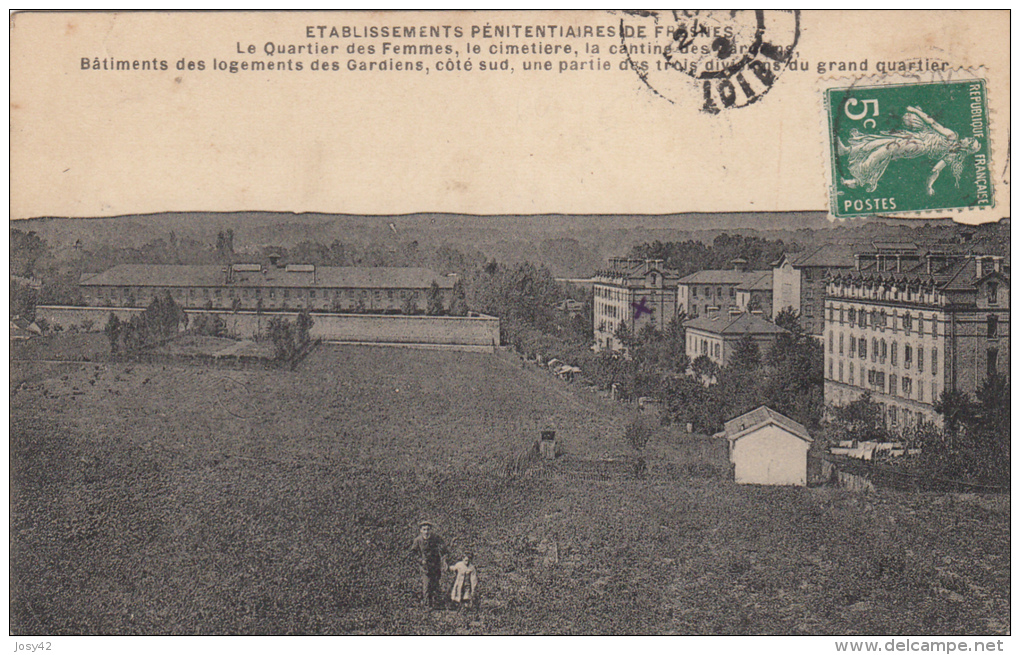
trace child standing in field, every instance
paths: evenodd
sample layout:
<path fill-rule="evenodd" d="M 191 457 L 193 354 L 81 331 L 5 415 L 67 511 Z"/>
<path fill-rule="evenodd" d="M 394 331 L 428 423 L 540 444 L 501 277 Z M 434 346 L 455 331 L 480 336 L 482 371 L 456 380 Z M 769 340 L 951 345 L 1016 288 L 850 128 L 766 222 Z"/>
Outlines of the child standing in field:
<path fill-rule="evenodd" d="M 465 607 L 474 603 L 477 597 L 477 571 L 472 561 L 472 553 L 467 552 L 460 561 L 449 567 L 450 571 L 455 572 L 456 578 L 451 593 L 451 599 L 458 607 Z"/>

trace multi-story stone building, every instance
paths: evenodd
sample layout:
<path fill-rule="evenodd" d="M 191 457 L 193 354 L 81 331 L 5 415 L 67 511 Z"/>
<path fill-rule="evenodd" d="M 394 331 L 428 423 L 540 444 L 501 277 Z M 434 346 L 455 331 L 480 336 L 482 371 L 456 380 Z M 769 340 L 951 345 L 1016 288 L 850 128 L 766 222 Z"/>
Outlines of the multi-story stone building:
<path fill-rule="evenodd" d="M 791 308 L 799 314 L 801 325 L 807 334 L 821 336 L 823 329 L 823 310 L 827 278 L 835 271 L 852 269 L 854 265 L 853 249 L 829 244 L 803 253 L 785 253 L 773 266 L 771 315 L 773 319 L 783 310 Z"/>
<path fill-rule="evenodd" d="M 1000 257 L 973 255 L 960 248 L 944 246 L 923 251 L 912 244 L 885 244 L 871 252 L 857 254 L 854 269 L 838 271 L 829 278 L 826 289 L 824 336 L 824 394 L 826 403 L 842 407 L 867 392 L 884 407 L 887 427 L 900 430 L 921 420 L 941 421 L 933 407 L 944 391 L 958 390 L 972 395 L 989 376 L 1009 371 L 1009 264 Z"/>
<path fill-rule="evenodd" d="M 422 312 L 426 309 L 427 293 L 434 281 L 438 285 L 444 308 L 450 307 L 455 277 L 442 275 L 423 268 L 349 267 L 323 267 L 310 264 L 266 265 L 254 264 L 208 265 L 163 265 L 125 264 L 82 279 L 79 284 L 87 306 L 146 307 L 157 294 L 167 290 L 181 307 L 250 310 L 287 310 L 397 312 L 412 308 Z"/>
<path fill-rule="evenodd" d="M 621 324 L 633 335 L 647 326 L 662 330 L 676 314 L 677 282 L 679 276 L 673 271 L 666 269 L 662 260 L 643 260 L 620 258 L 612 258 L 607 269 L 596 272 L 593 285 L 595 350 L 626 350 L 616 335 Z"/>
<path fill-rule="evenodd" d="M 677 310 L 690 318 L 709 314 L 728 315 L 730 310 L 738 307 L 737 289 L 744 285 L 750 285 L 758 281 L 767 271 L 747 271 L 747 262 L 742 259 L 734 259 L 730 270 L 704 270 L 696 272 L 679 280 L 677 286 Z"/>

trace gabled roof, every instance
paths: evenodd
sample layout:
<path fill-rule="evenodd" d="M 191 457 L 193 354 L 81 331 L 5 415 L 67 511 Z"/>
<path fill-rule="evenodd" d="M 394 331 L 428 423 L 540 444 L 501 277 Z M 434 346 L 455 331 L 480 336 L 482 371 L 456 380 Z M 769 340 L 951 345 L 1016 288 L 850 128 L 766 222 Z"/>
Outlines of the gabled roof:
<path fill-rule="evenodd" d="M 729 441 L 734 441 L 765 425 L 772 424 L 780 427 L 807 442 L 813 441 L 805 427 L 801 424 L 763 405 L 756 409 L 725 422 L 724 431 Z"/>
<path fill-rule="evenodd" d="M 313 274 L 311 267 L 288 270 L 271 266 L 258 270 L 234 270 L 228 285 L 226 267 L 215 265 L 170 265 L 124 264 L 84 279 L 79 283 L 83 286 L 195 287 L 291 287 L 381 289 L 413 289 L 426 288 L 435 280 L 440 288 L 452 288 L 456 280 L 425 268 L 405 267 L 315 267 Z"/>
<path fill-rule="evenodd" d="M 770 271 L 763 274 L 758 278 L 752 281 L 743 283 L 737 287 L 737 291 L 771 291 L 773 288 L 773 275 Z"/>
<path fill-rule="evenodd" d="M 788 331 L 756 315 L 749 313 L 742 313 L 735 315 L 700 316 L 684 323 L 684 328 L 697 329 L 714 334 L 727 335 L 776 335 L 788 332 Z"/>

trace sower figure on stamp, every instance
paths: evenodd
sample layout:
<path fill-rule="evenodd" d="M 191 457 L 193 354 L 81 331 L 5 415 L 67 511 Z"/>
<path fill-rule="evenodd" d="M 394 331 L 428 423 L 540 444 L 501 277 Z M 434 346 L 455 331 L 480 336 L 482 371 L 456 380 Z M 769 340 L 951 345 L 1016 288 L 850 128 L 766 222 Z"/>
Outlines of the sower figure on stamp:
<path fill-rule="evenodd" d="M 433 533 L 433 524 L 427 520 L 419 523 L 419 534 L 413 541 L 408 554 L 416 559 L 420 567 L 422 601 L 425 606 L 438 606 L 442 600 L 440 585 L 446 559 L 449 553 L 442 539 L 437 535 Z"/>
<path fill-rule="evenodd" d="M 974 138 L 966 137 L 961 139 L 957 133 L 941 125 L 920 109 L 912 106 L 907 108 L 902 120 L 907 129 L 871 134 L 864 134 L 855 129 L 851 130 L 847 145 L 837 140 L 838 154 L 847 158 L 849 171 L 853 179 L 843 179 L 842 183 L 849 188 L 862 188 L 873 193 L 891 161 L 924 157 L 936 161 L 926 181 L 926 191 L 928 195 L 935 195 L 934 184 L 942 170 L 949 165 L 958 186 L 966 158 L 980 150 L 980 145 Z"/>
<path fill-rule="evenodd" d="M 478 586 L 477 570 L 474 565 L 472 553 L 467 552 L 460 561 L 449 567 L 456 576 L 451 592 L 451 600 L 459 607 L 474 606 L 477 602 L 477 592 Z"/>

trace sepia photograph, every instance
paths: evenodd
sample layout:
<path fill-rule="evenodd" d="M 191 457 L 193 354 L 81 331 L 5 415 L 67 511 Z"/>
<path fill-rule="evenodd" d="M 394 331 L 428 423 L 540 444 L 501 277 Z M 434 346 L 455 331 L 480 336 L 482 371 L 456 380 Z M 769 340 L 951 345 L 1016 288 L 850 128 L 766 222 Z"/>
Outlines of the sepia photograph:
<path fill-rule="evenodd" d="M 653 648 L 781 648 L 784 652 L 1005 651 L 1011 634 L 1010 231 L 1009 11 L 594 10 L 590 11 L 15 12 L 10 15 L 9 382 L 9 649 L 131 652 L 144 644 L 213 652 L 241 641 L 176 641 L 174 637 L 291 637 L 271 647 L 306 647 L 310 636 L 401 635 L 670 635 Z"/>

